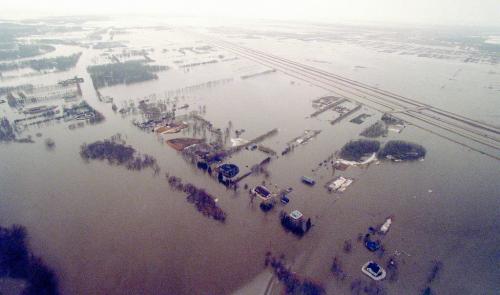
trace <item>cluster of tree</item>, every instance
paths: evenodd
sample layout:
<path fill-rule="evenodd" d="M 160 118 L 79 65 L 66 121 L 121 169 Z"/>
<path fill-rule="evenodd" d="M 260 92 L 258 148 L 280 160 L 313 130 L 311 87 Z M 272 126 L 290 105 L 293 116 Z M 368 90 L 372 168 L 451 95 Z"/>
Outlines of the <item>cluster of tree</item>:
<path fill-rule="evenodd" d="M 131 170 L 141 170 L 150 167 L 156 170 L 156 160 L 152 156 L 137 154 L 133 147 L 111 140 L 105 140 L 103 141 L 99 141 L 89 144 L 82 144 L 80 153 L 81 157 L 87 160 L 106 160 L 111 164 L 125 166 Z"/>
<path fill-rule="evenodd" d="M 0 123 L 0 142 L 5 141 L 3 142 L 7 142 L 12 141 L 16 139 L 16 135 L 15 134 L 12 126 L 7 118 L 1 118 Z"/>
<path fill-rule="evenodd" d="M 389 125 L 393 125 L 402 124 L 404 123 L 403 120 L 400 119 L 393 116 L 389 114 L 385 113 L 381 118 L 382 121 Z"/>
<path fill-rule="evenodd" d="M 18 91 L 21 90 L 26 91 L 30 91 L 32 90 L 34 86 L 31 84 L 21 84 L 23 85 L 14 86 L 10 86 L 0 87 L 0 96 L 2 96 L 10 93 L 14 91 Z"/>
<path fill-rule="evenodd" d="M 4 118 L 0 118 L 0 142 L 7 142 L 28 143 L 34 143 L 33 139 L 32 139 L 31 135 L 27 135 L 29 136 L 23 138 L 19 138 L 17 137 L 13 126 L 7 118 L 3 117 Z"/>
<path fill-rule="evenodd" d="M 432 262 L 432 267 L 430 272 L 427 278 L 427 283 L 429 284 L 436 280 L 443 267 L 443 263 L 441 261 L 435 260 L 433 261 Z"/>
<path fill-rule="evenodd" d="M 378 154 L 378 158 L 387 158 L 395 160 L 417 160 L 425 157 L 426 153 L 426 149 L 422 146 L 418 144 L 409 142 L 401 141 L 388 141 Z"/>
<path fill-rule="evenodd" d="M 93 109 L 92 110 L 93 116 L 87 121 L 91 124 L 96 124 L 101 122 L 104 121 L 105 118 L 103 114 Z"/>
<path fill-rule="evenodd" d="M 435 41 L 439 43 L 443 43 L 448 46 L 452 46 L 456 47 L 460 46 L 462 48 L 474 48 L 479 51 L 484 51 L 484 53 L 493 53 L 492 57 L 500 51 L 500 44 L 495 43 L 491 42 L 491 43 L 487 42 L 489 37 L 487 36 L 476 36 L 478 35 L 470 36 L 465 36 L 459 35 L 461 36 L 444 36 L 439 38 Z"/>
<path fill-rule="evenodd" d="M 350 287 L 352 294 L 356 294 L 377 295 L 386 295 L 387 291 L 383 287 L 379 285 L 374 281 L 367 283 L 366 281 L 359 279 L 355 279 L 357 280 L 352 281 Z"/>
<path fill-rule="evenodd" d="M 375 153 L 380 149 L 380 142 L 373 140 L 367 140 L 362 139 L 358 140 L 354 140 L 349 142 L 343 146 L 340 152 L 340 156 L 344 159 L 352 161 L 359 161 L 364 157 L 370 154 Z"/>
<path fill-rule="evenodd" d="M 4 23 L 0 23 L 0 42 L 8 43 L 12 43 L 17 37 L 26 36 L 39 32 L 37 26 L 23 24 L 19 24 L 3 22 Z"/>
<path fill-rule="evenodd" d="M 104 42 L 99 42 L 94 45 L 93 48 L 96 49 L 109 49 L 113 48 L 126 47 L 123 43 L 116 41 L 102 41 Z"/>
<path fill-rule="evenodd" d="M 340 260 L 337 256 L 335 256 L 332 263 L 330 270 L 335 278 L 340 281 L 344 281 L 347 276 L 347 275 L 344 270 L 343 270 L 341 261 Z"/>
<path fill-rule="evenodd" d="M 181 191 L 183 191 L 184 187 L 184 185 L 181 178 L 174 176 L 169 176 L 167 173 L 166 178 L 167 176 L 167 180 L 170 186 L 176 190 Z"/>
<path fill-rule="evenodd" d="M 199 212 L 208 217 L 210 217 L 218 221 L 223 222 L 226 220 L 226 213 L 222 209 L 218 207 L 214 197 L 212 196 L 203 189 L 198 188 L 190 183 L 183 184 L 181 178 L 174 176 L 167 176 L 168 181 L 171 187 L 179 191 L 186 193 L 188 202 L 193 203 Z"/>
<path fill-rule="evenodd" d="M 75 40 L 61 39 L 52 39 L 46 38 L 48 39 L 41 39 L 37 40 L 37 42 L 42 44 L 61 45 L 67 45 L 76 46 L 87 47 Z"/>
<path fill-rule="evenodd" d="M 29 136 L 23 138 L 17 139 L 16 138 L 15 142 L 20 143 L 34 143 L 34 140 L 33 140 L 31 135 L 27 135 Z"/>
<path fill-rule="evenodd" d="M 387 274 L 388 279 L 390 282 L 394 282 L 398 280 L 399 276 L 399 271 L 398 264 L 394 257 L 390 257 L 386 264 Z"/>
<path fill-rule="evenodd" d="M 63 113 L 64 117 L 70 117 L 77 118 L 83 116 L 87 116 L 86 118 L 88 119 L 89 123 L 94 124 L 101 122 L 105 119 L 104 115 L 103 115 L 91 106 L 84 100 L 79 104 L 75 104 L 70 107 L 64 107 L 63 109 Z"/>
<path fill-rule="evenodd" d="M 326 293 L 323 287 L 317 283 L 311 280 L 307 279 L 301 279 L 296 273 L 291 271 L 289 267 L 286 266 L 283 260 L 283 257 L 279 258 L 272 256 L 270 252 L 266 253 L 265 264 L 266 267 L 271 267 L 279 281 L 283 283 L 285 287 L 285 294 L 298 294 L 319 295 L 326 294 Z"/>
<path fill-rule="evenodd" d="M 128 50 L 124 49 L 121 53 L 115 54 L 113 55 L 119 58 L 128 58 L 136 56 L 146 56 L 151 52 L 155 50 L 152 48 L 150 49 L 144 49 L 138 50 L 134 49 Z"/>
<path fill-rule="evenodd" d="M 0 40 L 0 50 L 8 50 L 15 49 L 16 44 L 13 42 L 2 42 L 2 40 Z M 10 41 L 12 40 L 7 40 Z M 1 33 L 0 35 L 1 37 Z M 6 39 L 5 41 L 7 41 Z"/>
<path fill-rule="evenodd" d="M 15 59 L 31 57 L 47 53 L 55 50 L 55 47 L 48 45 L 24 44 L 20 44 L 16 48 L 4 50 L 0 50 L 0 60 L 13 60 Z"/>
<path fill-rule="evenodd" d="M 217 205 L 214 198 L 212 196 L 202 189 L 197 188 L 193 185 L 187 184 L 184 190 L 188 194 L 187 199 L 190 203 L 193 203 L 199 212 L 206 216 L 211 217 L 217 221 L 224 222 L 226 218 L 226 213 L 220 208 Z"/>
<path fill-rule="evenodd" d="M 131 170 L 141 170 L 147 167 L 153 167 L 153 168 L 157 165 L 156 160 L 155 158 L 149 155 L 145 154 L 143 155 L 138 155 L 136 156 L 131 160 L 127 163 L 126 167 Z"/>
<path fill-rule="evenodd" d="M 53 33 L 60 33 L 75 32 L 79 32 L 85 30 L 82 26 L 76 25 L 64 24 L 66 25 L 62 26 L 59 24 L 54 24 L 54 26 L 46 26 L 43 30 L 44 32 Z M 74 22 L 74 19 L 70 19 L 72 20 L 68 20 L 68 22 Z"/>
<path fill-rule="evenodd" d="M 102 29 L 97 29 L 93 32 L 89 34 L 88 34 L 87 38 L 91 40 L 101 40 L 103 39 L 102 35 L 106 34 L 108 32 L 109 28 L 100 28 Z"/>
<path fill-rule="evenodd" d="M 19 225 L 14 225 L 10 228 L 0 227 L 0 277 L 9 277 L 15 279 L 21 279 L 26 281 L 27 285 L 22 294 L 29 295 L 54 295 L 59 294 L 58 289 L 58 282 L 55 273 L 44 263 L 42 259 L 32 254 L 29 249 L 26 242 L 27 234 L 26 229 Z"/>
<path fill-rule="evenodd" d="M 0 64 L 0 71 L 6 71 L 29 67 L 35 70 L 39 71 L 46 70 L 50 70 L 54 69 L 58 71 L 64 71 L 69 69 L 75 66 L 79 59 L 82 53 L 77 53 L 67 56 L 60 56 L 52 58 L 35 59 L 16 62 L 4 63 Z"/>
<path fill-rule="evenodd" d="M 48 149 L 53 149 L 55 146 L 55 141 L 53 139 L 49 138 L 48 137 L 45 141 L 45 144 Z"/>
<path fill-rule="evenodd" d="M 214 59 L 215 60 L 211 60 L 202 62 L 198 62 L 182 65 L 181 64 L 180 68 L 189 68 L 198 66 L 202 65 L 211 64 L 217 63 L 218 61 Z"/>
<path fill-rule="evenodd" d="M 102 141 L 98 141 L 90 144 L 83 144 L 81 147 L 81 156 L 86 159 L 95 159 L 102 160 L 106 159 L 111 164 L 123 165 L 130 161 L 134 158 L 135 150 L 133 147 L 124 145 L 113 141 L 107 140 Z"/>
<path fill-rule="evenodd" d="M 91 66 L 86 69 L 90 74 L 93 84 L 96 89 L 98 88 L 120 84 L 128 84 L 146 81 L 149 80 L 158 79 L 156 72 L 167 70 L 167 66 L 155 65 L 147 65 L 140 61 L 128 61 L 126 62 Z"/>
<path fill-rule="evenodd" d="M 431 287 L 430 284 L 435 281 L 438 277 L 443 268 L 443 264 L 442 262 L 437 260 L 433 260 L 432 263 L 432 267 L 430 272 L 427 278 L 426 282 L 428 286 L 425 289 L 421 290 L 421 294 L 424 295 L 432 295 L 436 294 Z"/>
<path fill-rule="evenodd" d="M 382 121 L 378 121 L 372 125 L 368 127 L 360 133 L 360 135 L 365 137 L 374 138 L 387 135 L 388 131 L 387 125 Z"/>

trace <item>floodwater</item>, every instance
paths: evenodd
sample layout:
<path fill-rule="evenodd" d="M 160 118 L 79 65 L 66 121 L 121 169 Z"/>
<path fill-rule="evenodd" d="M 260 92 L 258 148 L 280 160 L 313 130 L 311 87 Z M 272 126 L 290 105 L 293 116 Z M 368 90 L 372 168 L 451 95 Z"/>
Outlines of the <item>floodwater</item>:
<path fill-rule="evenodd" d="M 116 40 L 127 40 L 130 48 L 155 48 L 152 58 L 173 68 L 159 74 L 160 80 L 100 89 L 102 94 L 112 96 L 118 106 L 141 98 L 214 80 L 232 78 L 233 82 L 183 93 L 180 102 L 189 104 L 192 111 L 206 105 L 204 117 L 217 127 L 225 128 L 230 120 L 235 129 L 245 129 L 244 138 L 251 139 L 274 128 L 280 130 L 262 143 L 278 151 L 308 128 L 323 130 L 314 140 L 295 149 L 293 153 L 273 160 L 269 166 L 270 177 L 251 176 L 242 181 L 251 187 L 265 180 L 269 187 L 293 187 L 290 203 L 282 208 L 288 211 L 297 209 L 312 218 L 314 227 L 301 239 L 286 233 L 279 224 L 278 214 L 282 205 L 265 215 L 244 191 L 231 192 L 188 163 L 162 141 L 183 135 L 176 134 L 162 138 L 134 127 L 130 118 L 113 112 L 110 104 L 99 102 L 85 68 L 103 51 L 56 45 L 60 54 L 84 52 L 76 68 L 67 72 L 2 81 L 2 86 L 34 81 L 38 84 L 48 84 L 77 75 L 84 77 L 83 98 L 106 116 L 106 122 L 70 131 L 64 123 L 28 129 L 24 134 L 40 133 L 55 140 L 56 149 L 48 151 L 42 140 L 34 137 L 36 144 L 0 144 L 0 225 L 5 226 L 16 223 L 26 226 L 30 236 L 29 244 L 58 274 L 62 294 L 246 294 L 279 293 L 279 285 L 264 267 L 265 252 L 284 255 L 294 272 L 322 283 L 329 294 L 350 294 L 350 281 L 360 278 L 368 282 L 359 269 L 367 260 L 374 260 L 384 264 L 394 254 L 399 264 L 399 281 L 378 283 L 390 294 L 417 294 L 424 287 L 434 259 L 445 265 L 438 279 L 430 285 L 437 294 L 496 294 L 500 288 L 498 270 L 500 169 L 497 161 L 409 125 L 401 134 L 391 133 L 381 140 L 400 139 L 421 143 L 428 151 L 424 162 L 374 164 L 366 168 L 353 167 L 335 174 L 353 177 L 356 181 L 342 194 L 328 194 L 323 185 L 333 177 L 331 168 L 317 168 L 319 164 L 381 116 L 376 111 L 365 108 L 350 117 L 366 112 L 373 115 L 361 125 L 351 123 L 348 118 L 334 125 L 329 124 L 327 112 L 313 119 L 306 119 L 314 111 L 310 101 L 329 93 L 279 72 L 243 80 L 239 76 L 268 69 L 244 58 L 195 67 L 187 71 L 172 63 L 177 59 L 193 62 L 221 54 L 228 58 L 235 55 L 221 50 L 205 55 L 176 56 L 170 52 L 163 54 L 161 50 L 206 45 L 199 39 L 172 28 L 168 30 L 134 29 L 128 34 L 114 36 Z M 494 124 L 500 123 L 498 92 L 485 86 L 497 82 L 500 65 L 472 64 L 371 52 L 361 47 L 295 40 L 238 38 L 231 41 L 319 67 L 465 115 Z M 120 132 L 137 151 L 155 156 L 163 172 L 155 177 L 151 170 L 131 171 L 102 162 L 84 162 L 79 155 L 80 145 L 109 137 Z M 185 199 L 185 195 L 170 189 L 164 177 L 165 171 L 203 188 L 218 198 L 218 204 L 229 216 L 224 224 L 204 217 Z M 355 240 L 357 236 L 393 214 L 394 222 L 383 241 L 387 253 L 380 259 Z M 339 257 L 348 276 L 344 282 L 338 282 L 329 271 L 334 255 Z M 234 156 L 235 163 L 253 160 L 255 152 L 244 151 Z M 299 182 L 302 175 L 311 175 L 319 182 L 313 188 Z M 342 249 L 345 240 L 353 240 L 353 251 L 347 255 Z M 448 80 L 458 69 L 462 69 L 458 81 Z M 10 115 L 11 111 L 3 104 L 1 114 Z"/>

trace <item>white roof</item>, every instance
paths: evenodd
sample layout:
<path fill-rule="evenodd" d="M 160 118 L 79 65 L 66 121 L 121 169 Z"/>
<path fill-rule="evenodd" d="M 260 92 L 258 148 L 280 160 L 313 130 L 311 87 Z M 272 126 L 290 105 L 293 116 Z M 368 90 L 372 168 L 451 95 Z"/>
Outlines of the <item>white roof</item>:
<path fill-rule="evenodd" d="M 295 210 L 290 213 L 290 217 L 292 217 L 294 219 L 300 219 L 303 215 L 300 211 L 296 210 Z"/>
<path fill-rule="evenodd" d="M 339 177 L 331 183 L 330 184 L 328 187 L 335 189 L 341 187 L 346 181 L 347 183 L 347 179 L 341 176 L 342 177 Z"/>

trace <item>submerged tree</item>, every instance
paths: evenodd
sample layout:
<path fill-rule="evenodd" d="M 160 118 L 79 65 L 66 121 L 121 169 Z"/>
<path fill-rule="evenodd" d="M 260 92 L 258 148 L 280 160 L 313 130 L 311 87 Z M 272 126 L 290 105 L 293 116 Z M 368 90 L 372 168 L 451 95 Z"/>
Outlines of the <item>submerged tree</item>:
<path fill-rule="evenodd" d="M 387 142 L 384 147 L 380 151 L 378 154 L 379 159 L 386 158 L 396 160 L 417 160 L 425 157 L 426 153 L 426 149 L 422 146 L 415 143 L 396 140 Z"/>
<path fill-rule="evenodd" d="M 158 79 L 156 72 L 169 69 L 165 66 L 153 65 L 147 65 L 140 61 L 126 61 L 128 62 L 123 62 L 108 64 L 91 66 L 86 69 L 90 74 L 95 88 L 98 88 L 120 84 L 130 84 L 149 80 Z"/>
<path fill-rule="evenodd" d="M 388 128 L 386 124 L 382 121 L 378 121 L 372 125 L 368 127 L 360 133 L 360 135 L 365 137 L 374 138 L 387 135 L 388 132 Z"/>
<path fill-rule="evenodd" d="M 126 167 L 131 170 L 141 170 L 150 167 L 157 173 L 159 172 L 159 168 L 154 157 L 145 154 L 143 155 L 137 153 L 133 147 L 127 145 L 123 142 L 118 142 L 118 138 L 117 140 L 109 140 L 99 141 L 89 144 L 82 144 L 80 153 L 81 157 L 87 160 L 93 159 L 100 160 L 107 160 L 109 164 L 121 165 Z"/>
<path fill-rule="evenodd" d="M 344 159 L 352 161 L 359 161 L 364 157 L 370 154 L 375 153 L 379 150 L 380 146 L 380 142 L 373 140 L 367 140 L 361 139 L 359 140 L 354 140 L 349 142 L 343 146 L 340 152 L 340 156 Z"/>
<path fill-rule="evenodd" d="M 305 279 L 300 278 L 297 274 L 293 272 L 285 265 L 284 260 L 284 255 L 278 258 L 272 256 L 270 252 L 267 252 L 265 260 L 265 267 L 270 266 L 273 270 L 275 275 L 278 279 L 284 285 L 285 289 L 285 294 L 322 295 L 326 293 L 323 287 L 319 284 L 310 279 L 305 278 Z"/>
<path fill-rule="evenodd" d="M 16 279 L 21 279 L 26 281 L 27 285 L 22 294 L 31 295 L 55 295 L 59 294 L 58 289 L 58 282 L 55 273 L 44 263 L 42 259 L 32 254 L 29 249 L 26 242 L 27 236 L 27 230 L 22 226 L 18 225 L 14 225 L 10 228 L 0 227 L 0 277 L 8 277 Z"/>
<path fill-rule="evenodd" d="M 10 122 L 7 118 L 1 118 L 0 121 L 0 142 L 4 141 L 6 142 L 15 140 L 16 136 L 15 135 L 14 130 Z"/>

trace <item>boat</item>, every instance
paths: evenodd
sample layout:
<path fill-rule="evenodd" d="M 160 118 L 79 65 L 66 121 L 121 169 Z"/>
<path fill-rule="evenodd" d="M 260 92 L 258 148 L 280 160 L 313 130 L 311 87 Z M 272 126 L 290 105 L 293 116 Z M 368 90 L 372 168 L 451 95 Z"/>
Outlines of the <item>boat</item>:
<path fill-rule="evenodd" d="M 369 261 L 363 265 L 361 269 L 363 273 L 372 279 L 376 281 L 378 281 L 383 280 L 386 276 L 386 272 L 381 266 L 376 263 L 372 261 Z"/>
<path fill-rule="evenodd" d="M 301 181 L 302 179 L 302 182 L 308 185 L 312 185 L 311 186 L 315 184 L 315 180 L 311 178 L 306 176 L 302 176 Z"/>
<path fill-rule="evenodd" d="M 380 232 L 383 234 L 386 234 L 388 231 L 392 223 L 392 217 L 388 217 L 384 223 L 380 228 Z"/>

